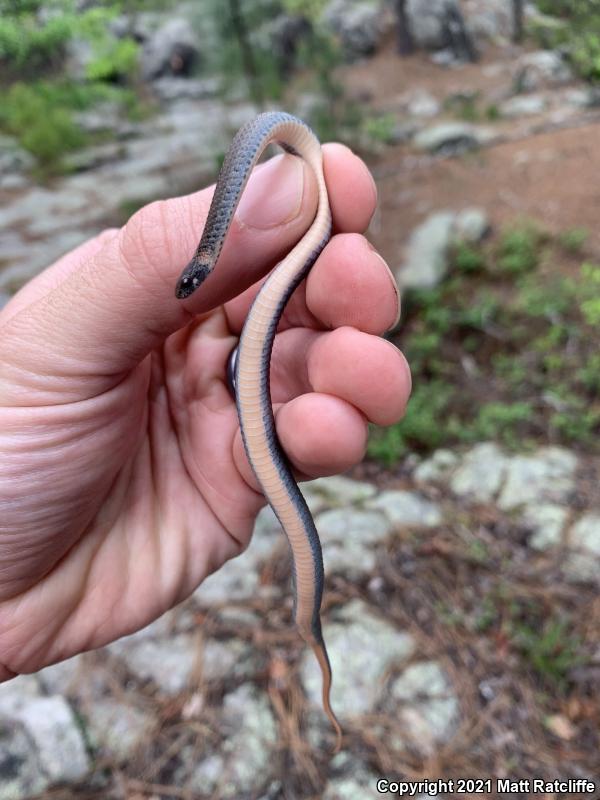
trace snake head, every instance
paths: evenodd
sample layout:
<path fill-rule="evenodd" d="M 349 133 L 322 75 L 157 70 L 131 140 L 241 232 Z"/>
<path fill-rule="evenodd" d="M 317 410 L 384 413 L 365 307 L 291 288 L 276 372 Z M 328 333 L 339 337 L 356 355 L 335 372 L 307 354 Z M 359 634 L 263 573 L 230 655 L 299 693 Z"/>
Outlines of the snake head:
<path fill-rule="evenodd" d="M 178 299 L 183 299 L 188 297 L 196 291 L 208 276 L 212 270 L 212 264 L 205 261 L 196 256 L 193 257 L 182 273 L 177 283 L 175 294 Z"/>

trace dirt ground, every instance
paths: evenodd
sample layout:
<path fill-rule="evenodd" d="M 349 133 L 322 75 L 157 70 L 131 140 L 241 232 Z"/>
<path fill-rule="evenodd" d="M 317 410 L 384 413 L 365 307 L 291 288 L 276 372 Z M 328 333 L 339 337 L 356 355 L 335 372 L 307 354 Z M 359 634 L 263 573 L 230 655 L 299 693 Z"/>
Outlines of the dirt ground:
<path fill-rule="evenodd" d="M 434 211 L 475 206 L 485 208 L 494 227 L 519 217 L 534 218 L 553 233 L 576 226 L 589 229 L 588 249 L 600 255 L 600 230 L 597 224 L 600 213 L 600 112 L 584 112 L 570 123 L 573 127 L 543 132 L 552 123 L 540 118 L 494 122 L 482 120 L 479 124 L 497 131 L 501 141 L 475 152 L 454 158 L 438 158 L 419 154 L 409 145 L 400 145 L 386 150 L 384 155 L 370 161 L 379 189 L 379 212 L 371 228 L 372 238 L 392 265 L 397 264 L 406 237 L 422 219 Z M 499 102 L 510 94 L 515 72 L 513 64 L 516 53 L 512 48 L 488 50 L 479 64 L 450 69 L 437 66 L 423 53 L 400 61 L 391 46 L 369 61 L 347 68 L 344 78 L 354 98 L 367 100 L 373 108 L 384 112 L 398 107 L 406 95 L 417 90 L 425 90 L 441 102 L 456 94 L 477 96 L 482 105 Z M 449 112 L 447 119 L 457 119 Z"/>

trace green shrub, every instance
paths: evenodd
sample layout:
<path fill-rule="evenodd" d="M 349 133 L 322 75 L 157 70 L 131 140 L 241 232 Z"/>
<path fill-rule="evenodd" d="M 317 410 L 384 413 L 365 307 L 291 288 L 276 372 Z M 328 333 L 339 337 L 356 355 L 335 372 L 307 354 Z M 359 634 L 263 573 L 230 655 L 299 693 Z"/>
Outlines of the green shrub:
<path fill-rule="evenodd" d="M 86 77 L 92 81 L 113 81 L 133 74 L 138 62 L 139 46 L 133 39 L 124 38 L 122 39 L 108 39 L 101 44 L 97 44 L 94 58 L 86 65 Z"/>
<path fill-rule="evenodd" d="M 455 245 L 452 257 L 452 262 L 455 269 L 461 272 L 468 273 L 480 272 L 485 266 L 485 257 L 479 248 L 467 242 L 461 241 Z"/>
<path fill-rule="evenodd" d="M 535 225 L 525 222 L 508 229 L 502 235 L 498 250 L 498 268 L 503 272 L 514 274 L 521 274 L 532 271 L 539 265 L 540 247 L 543 238 L 541 233 Z"/>
<path fill-rule="evenodd" d="M 66 44 L 74 34 L 77 18 L 66 8 L 61 12 L 44 16 L 42 22 L 36 12 L 40 3 L 4 3 L 0 7 L 0 62 L 6 75 L 17 74 L 31 76 L 49 67 L 55 67 L 63 57 Z"/>
<path fill-rule="evenodd" d="M 593 327 L 600 327 L 600 266 L 585 263 L 582 267 L 581 271 L 582 277 L 582 282 L 580 290 L 581 304 L 580 303 L 581 312 L 587 324 Z"/>
<path fill-rule="evenodd" d="M 4 108 L 1 113 L 2 127 L 18 139 L 22 147 L 32 153 L 43 167 L 58 161 L 63 154 L 82 145 L 85 140 L 84 135 L 73 121 L 68 111 L 63 107 L 55 105 L 53 96 L 37 87 L 16 82 L 6 95 Z"/>
<path fill-rule="evenodd" d="M 534 408 L 530 402 L 516 402 L 512 403 L 490 402 L 481 407 L 474 422 L 474 438 L 503 440 L 508 446 L 515 447 L 520 442 L 519 430 L 522 425 L 531 422 L 534 416 Z"/>
<path fill-rule="evenodd" d="M 561 245 L 566 251 L 575 255 L 580 253 L 589 237 L 589 231 L 585 228 L 574 227 L 563 232 L 559 237 L 559 241 Z"/>
<path fill-rule="evenodd" d="M 539 0 L 538 7 L 545 13 L 561 19 L 562 23 L 549 32 L 547 26 L 541 28 L 538 38 L 548 47 L 563 46 L 574 67 L 583 77 L 593 82 L 600 80 L 600 5 L 597 0 Z"/>
<path fill-rule="evenodd" d="M 376 116 L 368 116 L 364 118 L 363 125 L 363 129 L 367 139 L 371 140 L 376 143 L 389 144 L 393 142 L 396 125 L 396 119 L 394 114 L 389 113 Z"/>
<path fill-rule="evenodd" d="M 369 455 L 391 466 L 411 447 L 433 449 L 441 444 L 447 436 L 445 427 L 448 408 L 455 392 L 452 386 L 439 380 L 434 380 L 429 382 L 424 381 L 418 384 L 413 391 L 404 419 L 398 424 L 385 428 L 374 428 L 371 433 L 368 448 Z"/>

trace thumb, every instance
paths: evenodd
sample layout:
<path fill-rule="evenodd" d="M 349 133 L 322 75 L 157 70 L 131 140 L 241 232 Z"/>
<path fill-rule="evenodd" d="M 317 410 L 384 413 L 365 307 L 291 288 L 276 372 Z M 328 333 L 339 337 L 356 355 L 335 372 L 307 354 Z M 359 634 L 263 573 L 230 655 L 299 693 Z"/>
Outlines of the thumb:
<path fill-rule="evenodd" d="M 21 300 L 19 312 L 0 322 L 0 383 L 13 370 L 70 377 L 119 375 L 135 366 L 170 334 L 189 321 L 191 301 L 186 307 L 175 296 L 176 280 L 197 246 L 208 212 L 214 186 L 194 194 L 150 204 L 136 213 L 116 236 L 110 238 L 103 247 L 40 298 L 24 306 Z M 204 312 L 233 297 L 258 280 L 299 239 L 314 217 L 317 203 L 316 183 L 307 164 L 295 156 L 281 155 L 256 168 L 245 188 L 215 272 L 193 305 L 195 312 Z"/>

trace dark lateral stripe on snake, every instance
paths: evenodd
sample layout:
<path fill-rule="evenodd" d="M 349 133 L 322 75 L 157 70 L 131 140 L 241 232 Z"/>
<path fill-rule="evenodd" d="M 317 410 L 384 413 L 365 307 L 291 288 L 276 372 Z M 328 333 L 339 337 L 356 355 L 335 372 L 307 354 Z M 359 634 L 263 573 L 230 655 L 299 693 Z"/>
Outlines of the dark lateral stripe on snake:
<path fill-rule="evenodd" d="M 176 295 L 181 298 L 188 297 L 201 285 L 215 266 L 238 203 L 252 169 L 267 145 L 274 141 L 288 153 L 303 158 L 314 171 L 319 190 L 319 204 L 313 223 L 303 237 L 265 280 L 250 309 L 238 345 L 233 377 L 240 427 L 248 459 L 267 499 L 287 536 L 292 553 L 294 585 L 294 618 L 301 636 L 312 647 L 320 666 L 323 679 L 323 707 L 336 731 L 338 750 L 341 739 L 341 729 L 330 704 L 331 669 L 321 630 L 320 613 L 324 582 L 324 572 L 320 540 L 310 511 L 297 485 L 287 458 L 277 439 L 270 395 L 270 361 L 277 327 L 291 294 L 306 276 L 331 236 L 331 219 L 318 140 L 303 122 L 283 112 L 270 112 L 261 115 L 240 129 L 225 157 L 198 249 L 178 280 Z"/>

